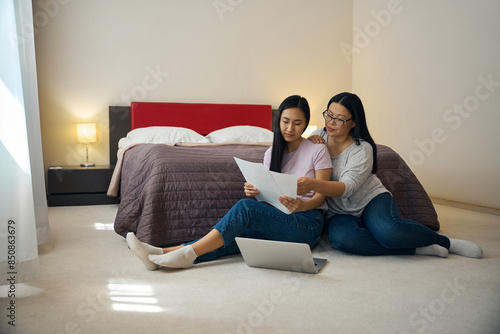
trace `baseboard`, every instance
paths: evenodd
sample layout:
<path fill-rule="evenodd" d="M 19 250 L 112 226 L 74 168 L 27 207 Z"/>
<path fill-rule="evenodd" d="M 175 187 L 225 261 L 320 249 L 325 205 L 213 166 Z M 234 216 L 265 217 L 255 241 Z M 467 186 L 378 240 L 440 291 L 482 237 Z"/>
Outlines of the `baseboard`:
<path fill-rule="evenodd" d="M 482 206 L 465 203 L 448 200 L 434 197 L 430 197 L 432 202 L 435 204 L 443 205 L 460 208 L 462 209 L 474 211 L 500 216 L 500 209 L 493 208 Z"/>

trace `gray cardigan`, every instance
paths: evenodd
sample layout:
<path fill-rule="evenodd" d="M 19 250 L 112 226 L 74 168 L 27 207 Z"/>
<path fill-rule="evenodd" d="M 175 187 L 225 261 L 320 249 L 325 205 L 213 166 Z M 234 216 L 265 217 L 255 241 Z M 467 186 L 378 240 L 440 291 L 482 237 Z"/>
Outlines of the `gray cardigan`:
<path fill-rule="evenodd" d="M 328 211 L 326 217 L 327 219 L 336 214 L 347 214 L 359 217 L 361 216 L 365 207 L 373 198 L 382 193 L 389 192 L 376 175 L 371 173 L 373 162 L 373 153 L 372 146 L 364 140 L 360 139 L 360 145 L 353 143 L 339 155 L 331 158 L 333 166 L 331 180 L 345 183 L 345 193 L 339 197 L 327 197 Z M 312 135 L 318 135 L 327 140 L 328 136 L 323 127 L 313 132 Z"/>

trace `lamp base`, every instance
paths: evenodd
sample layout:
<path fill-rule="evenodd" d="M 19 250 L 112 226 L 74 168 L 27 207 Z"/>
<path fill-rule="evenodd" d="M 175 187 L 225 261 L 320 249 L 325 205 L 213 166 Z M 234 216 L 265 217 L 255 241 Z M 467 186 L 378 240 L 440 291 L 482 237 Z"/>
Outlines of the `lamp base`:
<path fill-rule="evenodd" d="M 82 167 L 95 167 L 95 164 L 93 163 L 89 163 L 88 153 L 88 149 L 89 143 L 87 143 L 86 146 L 86 163 L 83 163 L 79 165 Z"/>

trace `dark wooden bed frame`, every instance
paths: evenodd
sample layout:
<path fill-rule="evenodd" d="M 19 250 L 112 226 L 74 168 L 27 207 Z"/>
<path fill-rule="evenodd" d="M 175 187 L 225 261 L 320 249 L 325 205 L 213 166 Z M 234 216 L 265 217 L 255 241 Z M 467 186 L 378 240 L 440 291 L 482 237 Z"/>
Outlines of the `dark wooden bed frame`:
<path fill-rule="evenodd" d="M 131 106 L 109 106 L 109 151 L 110 165 L 114 166 L 117 162 L 118 143 L 121 138 L 126 137 L 127 133 L 131 131 L 130 114 Z"/>

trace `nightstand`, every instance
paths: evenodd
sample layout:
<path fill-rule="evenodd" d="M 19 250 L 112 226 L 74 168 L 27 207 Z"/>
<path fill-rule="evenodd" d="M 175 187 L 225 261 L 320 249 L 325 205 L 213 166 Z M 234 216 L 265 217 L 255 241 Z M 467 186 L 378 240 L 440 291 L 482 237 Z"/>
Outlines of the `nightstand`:
<path fill-rule="evenodd" d="M 120 199 L 106 195 L 112 175 L 114 170 L 114 166 L 104 165 L 98 165 L 94 167 L 66 166 L 51 166 L 48 171 L 48 195 L 47 197 L 49 206 L 66 206 L 87 205 L 110 204 L 118 204 Z"/>

